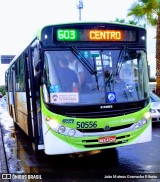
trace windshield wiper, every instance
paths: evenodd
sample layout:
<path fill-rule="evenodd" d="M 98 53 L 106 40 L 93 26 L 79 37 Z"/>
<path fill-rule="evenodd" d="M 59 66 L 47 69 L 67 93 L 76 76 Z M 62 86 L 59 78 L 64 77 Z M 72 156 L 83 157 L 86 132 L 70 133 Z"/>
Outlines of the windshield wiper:
<path fill-rule="evenodd" d="M 116 75 L 119 75 L 122 65 L 122 64 L 124 60 L 123 58 L 126 53 L 127 48 L 128 50 L 127 46 L 124 46 L 121 50 L 118 57 L 117 65 L 116 71 Z M 121 65 L 118 66 L 119 63 Z"/>
<path fill-rule="evenodd" d="M 105 82 L 105 85 L 111 87 L 112 84 L 113 88 L 114 90 L 114 80 L 115 82 L 114 78 L 119 75 L 122 65 L 122 64 L 124 60 L 124 58 L 123 60 L 125 53 L 126 55 L 127 46 L 124 46 L 120 51 L 118 58 L 117 65 L 116 63 L 116 68 L 115 72 L 110 74 L 108 78 Z"/>
<path fill-rule="evenodd" d="M 76 56 L 76 57 L 83 65 L 93 76 L 93 74 L 96 75 L 97 73 L 96 69 L 92 66 L 90 62 L 88 62 L 88 61 L 78 49 L 77 47 L 73 46 L 71 48 L 72 53 Z"/>

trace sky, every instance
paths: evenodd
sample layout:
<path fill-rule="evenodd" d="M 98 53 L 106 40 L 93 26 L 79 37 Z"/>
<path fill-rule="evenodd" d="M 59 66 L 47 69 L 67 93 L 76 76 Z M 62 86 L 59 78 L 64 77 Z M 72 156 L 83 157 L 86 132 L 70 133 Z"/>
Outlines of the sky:
<path fill-rule="evenodd" d="M 79 21 L 79 11 L 76 6 L 77 0 L 0 0 L 0 26 L 1 24 L 0 33 L 0 55 L 15 55 L 19 53 L 30 43 L 36 32 L 39 28 L 45 25 L 57 23 L 70 22 L 74 22 Z M 84 7 L 81 12 L 81 21 L 113 21 L 117 18 L 122 19 L 126 19 L 128 11 L 132 4 L 133 4 L 134 0 L 83 0 Z M 155 29 L 148 27 L 148 58 L 149 62 L 155 62 Z"/>

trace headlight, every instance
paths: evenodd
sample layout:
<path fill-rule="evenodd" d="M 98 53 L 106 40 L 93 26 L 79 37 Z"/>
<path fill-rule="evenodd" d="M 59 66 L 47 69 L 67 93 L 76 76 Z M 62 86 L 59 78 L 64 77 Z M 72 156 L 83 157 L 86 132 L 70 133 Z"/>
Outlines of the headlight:
<path fill-rule="evenodd" d="M 142 125 L 144 125 L 148 122 L 147 121 L 145 118 L 141 120 Z"/>
<path fill-rule="evenodd" d="M 50 119 L 49 121 L 48 117 L 46 120 L 50 128 L 55 131 L 55 129 L 56 131 L 59 124 L 56 120 Z"/>
<path fill-rule="evenodd" d="M 64 126 L 60 126 L 58 129 L 59 134 L 60 133 L 64 133 L 66 129 L 65 128 Z"/>
<path fill-rule="evenodd" d="M 152 113 L 156 113 L 156 109 L 150 109 L 151 114 Z"/>
<path fill-rule="evenodd" d="M 141 128 L 140 127 L 140 123 L 138 122 L 134 124 L 135 129 Z"/>
<path fill-rule="evenodd" d="M 68 132 L 69 137 L 70 136 L 74 136 L 76 132 L 74 129 L 70 129 Z"/>
<path fill-rule="evenodd" d="M 151 117 L 151 113 L 150 112 L 146 112 L 144 115 L 144 118 L 148 121 Z"/>

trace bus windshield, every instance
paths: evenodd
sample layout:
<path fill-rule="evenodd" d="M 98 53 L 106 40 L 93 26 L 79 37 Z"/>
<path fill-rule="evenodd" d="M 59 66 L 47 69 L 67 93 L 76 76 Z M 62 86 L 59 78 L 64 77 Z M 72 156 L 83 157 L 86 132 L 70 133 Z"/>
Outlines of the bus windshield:
<path fill-rule="evenodd" d="M 147 68 L 146 53 L 144 50 L 134 49 L 129 49 L 125 47 L 121 49 L 109 49 L 105 50 L 101 49 L 93 50 L 85 49 L 87 50 L 78 50 L 74 51 L 74 49 L 62 51 L 58 50 L 49 51 L 45 51 L 44 58 L 44 62 L 43 77 L 44 81 L 43 90 L 43 94 L 45 102 L 52 104 L 63 104 L 78 105 L 99 104 L 131 102 L 145 99 L 145 98 L 149 97 L 148 88 L 148 81 Z"/>

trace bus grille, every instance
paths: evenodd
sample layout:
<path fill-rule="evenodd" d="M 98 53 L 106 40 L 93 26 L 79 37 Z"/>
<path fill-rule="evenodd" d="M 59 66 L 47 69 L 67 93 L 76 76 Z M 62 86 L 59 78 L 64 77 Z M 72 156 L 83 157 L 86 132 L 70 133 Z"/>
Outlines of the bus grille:
<path fill-rule="evenodd" d="M 142 108 L 140 107 L 136 107 L 138 108 L 123 109 L 108 111 L 102 111 L 92 112 L 88 112 L 84 110 L 84 112 L 69 112 L 63 114 L 69 117 L 84 118 L 105 118 L 119 116 L 130 114 L 136 112 L 137 112 Z"/>
<path fill-rule="evenodd" d="M 101 148 L 109 146 L 113 146 L 126 143 L 128 142 L 130 135 L 124 135 L 126 136 L 122 136 L 116 137 L 116 140 L 118 140 L 117 142 L 103 143 L 98 143 L 98 140 L 92 140 L 94 139 L 88 140 L 82 140 L 83 146 L 86 148 Z M 91 143 L 95 142 L 94 143 L 94 144 Z"/>

